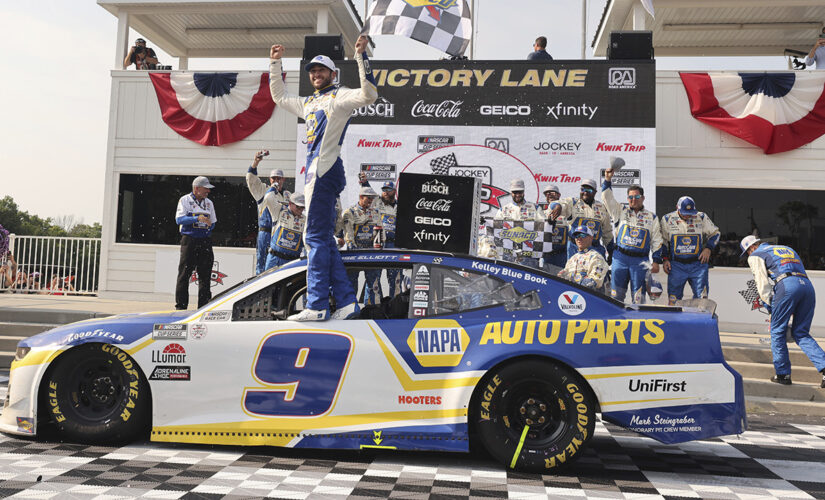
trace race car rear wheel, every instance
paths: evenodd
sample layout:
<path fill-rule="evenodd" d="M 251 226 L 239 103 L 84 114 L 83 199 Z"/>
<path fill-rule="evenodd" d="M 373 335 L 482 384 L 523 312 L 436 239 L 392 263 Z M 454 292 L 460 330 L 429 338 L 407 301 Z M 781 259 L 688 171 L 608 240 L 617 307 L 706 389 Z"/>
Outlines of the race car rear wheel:
<path fill-rule="evenodd" d="M 593 397 L 582 379 L 561 366 L 539 360 L 525 360 L 503 366 L 488 374 L 481 382 L 471 415 L 474 420 L 478 438 L 490 454 L 509 468 L 533 472 L 544 472 L 563 465 L 577 458 L 594 431 L 596 405 Z"/>
<path fill-rule="evenodd" d="M 147 384 L 138 369 L 137 365 L 127 353 L 114 345 L 95 343 L 90 343 L 72 349 L 60 356 L 42 387 L 44 404 L 43 411 L 47 412 L 62 436 L 71 441 L 93 442 L 127 441 L 136 437 L 145 427 L 149 414 L 150 396 Z"/>

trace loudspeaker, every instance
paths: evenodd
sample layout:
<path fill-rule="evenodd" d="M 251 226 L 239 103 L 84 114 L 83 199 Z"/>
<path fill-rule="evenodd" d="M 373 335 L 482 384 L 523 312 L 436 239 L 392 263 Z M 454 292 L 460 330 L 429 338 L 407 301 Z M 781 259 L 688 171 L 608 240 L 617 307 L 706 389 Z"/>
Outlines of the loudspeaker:
<path fill-rule="evenodd" d="M 610 42 L 608 47 L 607 56 L 608 59 L 653 59 L 654 55 L 651 31 L 614 31 L 610 33 Z"/>
<path fill-rule="evenodd" d="M 344 48 L 342 35 L 307 35 L 305 38 L 305 44 L 303 52 L 303 60 L 308 61 L 319 55 L 325 55 L 334 61 L 340 60 L 344 60 Z"/>

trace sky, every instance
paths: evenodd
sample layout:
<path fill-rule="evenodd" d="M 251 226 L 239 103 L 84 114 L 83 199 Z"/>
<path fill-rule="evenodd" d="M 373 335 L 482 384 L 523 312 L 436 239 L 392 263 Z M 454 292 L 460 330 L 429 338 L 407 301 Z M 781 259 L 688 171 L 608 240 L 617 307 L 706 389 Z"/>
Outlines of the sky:
<path fill-rule="evenodd" d="M 11 195 L 21 209 L 45 218 L 73 216 L 76 222 L 102 222 L 102 214 L 111 81 L 109 72 L 114 66 L 117 19 L 93 0 L 44 0 L 20 2 L 0 0 L 0 76 L 0 95 L 6 96 L 0 120 L 0 197 Z M 538 35 L 548 36 L 548 50 L 556 59 L 579 59 L 581 52 L 581 0 L 518 0 L 519 9 L 501 9 L 502 0 L 476 0 L 477 41 L 474 59 L 525 59 Z M 742 69 L 787 70 L 787 61 L 782 57 L 768 58 L 658 58 L 656 67 L 667 70 Z M 383 36 L 375 38 L 374 59 L 440 59 L 443 54 L 417 42 L 400 37 Z M 267 69 L 267 51 L 259 59 L 189 59 L 189 70 L 228 70 Z M 589 48 L 606 0 L 586 0 L 588 5 L 587 55 L 593 57 Z M 158 50 L 160 63 L 176 66 L 177 60 Z M 290 60 L 284 65 L 288 71 L 298 69 L 298 60 Z M 364 0 L 353 0 L 359 11 L 363 10 Z M 130 42 L 141 35 L 133 31 L 129 37 Z M 149 47 L 155 46 L 148 36 Z"/>

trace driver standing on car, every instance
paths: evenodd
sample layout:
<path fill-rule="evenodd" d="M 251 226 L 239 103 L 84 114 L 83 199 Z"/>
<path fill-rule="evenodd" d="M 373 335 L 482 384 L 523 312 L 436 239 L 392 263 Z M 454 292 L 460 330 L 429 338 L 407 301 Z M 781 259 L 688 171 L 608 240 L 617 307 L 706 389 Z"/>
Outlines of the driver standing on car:
<path fill-rule="evenodd" d="M 603 286 L 608 269 L 608 265 L 601 253 L 593 248 L 594 232 L 588 226 L 580 225 L 571 231 L 571 236 L 574 240 L 578 251 L 568 260 L 565 267 L 558 275 L 574 282 L 590 288 L 599 289 Z"/>
<path fill-rule="evenodd" d="M 601 202 L 594 200 L 597 189 L 597 182 L 593 179 L 584 179 L 581 184 L 580 198 L 564 198 L 550 203 L 550 210 L 549 217 L 554 220 L 560 217 L 569 221 L 571 229 L 584 225 L 588 226 L 594 234 L 594 248 L 605 257 L 613 250 L 613 236 L 611 220 L 607 209 Z M 571 237 L 568 241 L 568 260 L 578 251 Z M 600 238 L 604 246 L 599 243 Z"/>
<path fill-rule="evenodd" d="M 346 185 L 343 163 L 339 155 L 347 126 L 353 111 L 374 102 L 377 97 L 377 87 L 365 53 L 368 41 L 362 34 L 356 42 L 354 51 L 360 79 L 360 89 L 348 89 L 334 83 L 336 68 L 330 57 L 318 55 L 304 67 L 316 92 L 305 98 L 288 95 L 282 79 L 282 58 L 285 52 L 284 45 L 273 45 L 270 50 L 270 89 L 273 101 L 284 109 L 305 119 L 307 133 L 307 169 L 305 183 L 306 222 L 304 240 L 308 253 L 307 276 L 307 308 L 287 319 L 295 321 L 320 321 L 329 319 L 330 289 L 337 305 L 333 319 L 346 319 L 357 314 L 358 306 L 353 288 L 349 280 L 334 238 L 336 220 L 334 203 Z"/>
<path fill-rule="evenodd" d="M 299 258 L 303 249 L 303 232 L 305 221 L 303 214 L 305 202 L 303 193 L 296 193 L 289 197 L 288 205 L 282 205 L 276 217 L 277 224 L 273 227 L 265 270 L 280 266 L 288 262 Z M 276 208 L 274 199 L 268 202 L 268 208 L 274 212 Z"/>
<path fill-rule="evenodd" d="M 289 198 L 289 192 L 283 190 L 284 182 L 284 172 L 280 169 L 271 170 L 269 179 L 270 183 L 269 187 L 259 179 L 257 168 L 261 160 L 268 155 L 270 151 L 262 150 L 256 153 L 246 175 L 246 180 L 249 191 L 257 203 L 258 219 L 258 231 L 256 253 L 256 275 L 267 269 L 267 261 L 273 222 L 273 218 L 277 218 L 282 206 Z M 276 207 L 275 211 L 271 212 L 269 205 Z"/>

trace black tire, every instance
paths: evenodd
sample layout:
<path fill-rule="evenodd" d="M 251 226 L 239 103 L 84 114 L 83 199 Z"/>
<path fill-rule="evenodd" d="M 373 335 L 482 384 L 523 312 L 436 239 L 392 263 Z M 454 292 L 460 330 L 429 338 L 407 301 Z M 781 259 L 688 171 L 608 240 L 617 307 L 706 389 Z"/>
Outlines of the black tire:
<path fill-rule="evenodd" d="M 596 404 L 589 390 L 580 377 L 557 365 L 539 360 L 526 360 L 506 365 L 491 372 L 480 383 L 478 395 L 471 410 L 471 417 L 476 425 L 477 437 L 489 453 L 507 467 L 529 472 L 546 472 L 575 460 L 594 433 Z M 522 443 L 522 435 L 526 426 L 527 430 Z"/>
<path fill-rule="evenodd" d="M 134 439 L 144 430 L 148 421 L 151 402 L 148 386 L 141 374 L 135 361 L 123 350 L 111 344 L 90 343 L 72 349 L 61 355 L 42 386 L 42 411 L 48 414 L 52 423 L 56 425 L 61 438 L 69 441 L 90 442 L 126 442 Z"/>

